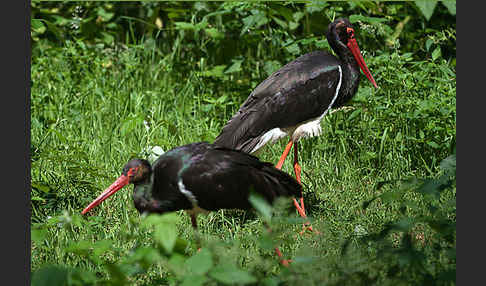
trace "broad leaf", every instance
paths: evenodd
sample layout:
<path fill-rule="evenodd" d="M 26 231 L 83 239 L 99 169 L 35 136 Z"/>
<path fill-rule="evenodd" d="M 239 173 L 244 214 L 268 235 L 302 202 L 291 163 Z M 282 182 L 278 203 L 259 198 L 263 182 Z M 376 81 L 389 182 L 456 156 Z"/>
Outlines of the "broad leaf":
<path fill-rule="evenodd" d="M 456 155 L 454 154 L 449 156 L 440 162 L 439 166 L 446 174 L 450 175 L 454 175 L 456 171 Z"/>
<path fill-rule="evenodd" d="M 32 279 L 31 286 L 63 286 L 67 285 L 68 281 L 68 271 L 64 268 L 57 266 L 49 265 L 38 270 L 33 274 Z"/>
<path fill-rule="evenodd" d="M 190 276 L 186 276 L 180 286 L 198 286 L 203 285 L 209 280 L 206 276 L 202 275 L 188 275 Z"/>
<path fill-rule="evenodd" d="M 35 242 L 35 243 L 39 243 L 43 242 L 47 235 L 47 229 L 32 229 L 31 232 L 31 240 Z"/>
<path fill-rule="evenodd" d="M 271 219 L 272 213 L 272 208 L 270 204 L 261 196 L 260 195 L 253 192 L 251 192 L 249 197 L 249 201 L 252 205 L 262 216 L 264 220 L 268 221 Z"/>
<path fill-rule="evenodd" d="M 237 60 L 233 59 L 232 62 L 233 62 L 232 65 L 223 73 L 227 74 L 241 71 L 241 65 L 243 61 L 244 60 Z"/>
<path fill-rule="evenodd" d="M 212 278 L 220 282 L 228 284 L 234 284 L 235 282 L 239 284 L 247 284 L 254 283 L 258 280 L 255 277 L 246 271 L 237 268 L 236 266 L 227 264 L 221 264 L 210 270 L 209 274 Z"/>
<path fill-rule="evenodd" d="M 156 226 L 154 234 L 154 237 L 157 242 L 161 244 L 165 251 L 170 254 L 172 252 L 176 242 L 177 236 L 177 229 L 175 224 L 165 222 L 158 225 Z"/>
<path fill-rule="evenodd" d="M 33 32 L 41 34 L 45 32 L 46 30 L 46 26 L 43 24 L 41 20 L 37 19 L 32 19 L 31 24 L 31 29 Z"/>
<path fill-rule="evenodd" d="M 206 273 L 211 269 L 213 265 L 213 261 L 211 252 L 207 249 L 203 248 L 196 254 L 188 259 L 187 259 L 185 263 L 188 269 L 188 270 L 197 275 L 202 275 Z"/>
<path fill-rule="evenodd" d="M 430 20 L 438 1 L 436 0 L 416 0 L 415 3 L 416 5 L 422 13 L 427 20 L 427 21 Z"/>
<path fill-rule="evenodd" d="M 351 23 L 355 23 L 359 21 L 366 23 L 375 24 L 385 22 L 388 20 L 384 18 L 370 17 L 365 16 L 361 15 L 351 15 L 350 17 L 349 15 L 349 20 Z"/>
<path fill-rule="evenodd" d="M 196 26 L 191 23 L 181 22 L 176 22 L 174 23 L 176 27 L 177 28 L 185 30 L 195 30 L 196 28 Z"/>
<path fill-rule="evenodd" d="M 456 0 L 445 0 L 441 1 L 444 6 L 446 6 L 450 14 L 455 15 L 456 15 Z"/>

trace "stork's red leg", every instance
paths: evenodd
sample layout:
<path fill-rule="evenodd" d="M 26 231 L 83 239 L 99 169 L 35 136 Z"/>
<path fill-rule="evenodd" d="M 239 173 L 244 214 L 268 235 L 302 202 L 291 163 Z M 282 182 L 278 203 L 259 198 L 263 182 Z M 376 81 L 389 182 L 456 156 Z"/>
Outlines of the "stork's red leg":
<path fill-rule="evenodd" d="M 297 180 L 299 184 L 303 184 L 301 182 L 301 168 L 298 162 L 298 142 L 294 142 L 294 172 Z M 303 202 L 303 195 L 301 194 L 300 202 L 300 205 L 294 197 L 294 204 L 297 208 L 299 212 L 300 215 L 305 218 L 307 217 L 306 214 Z"/>
<path fill-rule="evenodd" d="M 283 259 L 283 256 L 281 252 L 278 247 L 275 247 L 275 252 L 276 254 L 279 258 L 282 265 L 287 267 L 291 261 L 290 259 L 286 260 L 287 259 Z M 265 224 L 269 233 L 272 231 L 269 225 L 265 222 L 264 224 Z"/>
<path fill-rule="evenodd" d="M 298 162 L 298 142 L 294 142 L 294 170 L 297 182 L 298 181 L 301 185 L 301 167 Z M 300 204 L 299 204 L 295 198 L 293 200 L 296 207 L 301 217 L 307 218 L 307 217 L 304 204 L 303 196 L 301 193 Z M 307 230 L 314 232 L 312 227 L 308 221 L 304 223 L 302 232 L 299 233 L 302 234 Z M 317 233 L 319 233 L 318 231 L 314 231 Z"/>
<path fill-rule="evenodd" d="M 290 140 L 283 152 L 276 166 L 275 167 L 280 170 L 281 169 L 286 158 L 292 147 L 294 141 Z"/>
<path fill-rule="evenodd" d="M 295 142 L 294 145 L 294 171 L 296 176 L 296 180 L 301 184 L 301 168 L 298 162 L 298 142 Z"/>
<path fill-rule="evenodd" d="M 283 256 L 278 247 L 276 247 L 275 250 L 276 253 L 279 258 L 281 259 L 280 262 L 282 265 L 288 267 L 290 262 L 291 262 L 293 261 L 291 259 L 287 259 L 289 260 L 282 259 Z"/>
<path fill-rule="evenodd" d="M 294 143 L 293 143 L 292 139 L 291 139 L 286 146 L 276 166 L 275 167 L 280 170 L 282 168 L 283 164 L 291 149 Z M 305 214 L 304 210 L 302 209 L 301 208 L 298 202 L 294 199 L 293 200 L 297 210 L 302 217 L 306 217 Z M 298 182 L 301 183 L 300 180 L 300 175 L 299 178 Z"/>

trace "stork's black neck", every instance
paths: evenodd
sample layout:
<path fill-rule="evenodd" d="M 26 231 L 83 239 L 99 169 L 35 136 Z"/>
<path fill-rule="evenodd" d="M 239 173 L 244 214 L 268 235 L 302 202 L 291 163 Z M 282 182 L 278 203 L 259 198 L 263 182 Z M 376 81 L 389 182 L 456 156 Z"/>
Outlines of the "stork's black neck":
<path fill-rule="evenodd" d="M 359 85 L 360 77 L 360 69 L 358 64 L 353 55 L 349 49 L 345 44 L 341 42 L 337 34 L 329 31 L 326 36 L 329 44 L 334 52 L 338 55 L 338 57 L 341 63 L 340 65 L 342 70 L 342 80 L 339 95 L 336 100 L 333 107 L 336 108 L 341 106 L 348 101 L 354 96 L 357 91 Z"/>
<path fill-rule="evenodd" d="M 160 207 L 160 202 L 156 200 L 153 196 L 153 173 L 143 180 L 136 183 L 134 183 L 134 187 L 133 196 L 135 206 L 138 211 L 142 213 L 146 211 L 151 212 L 160 212 L 156 210 Z"/>

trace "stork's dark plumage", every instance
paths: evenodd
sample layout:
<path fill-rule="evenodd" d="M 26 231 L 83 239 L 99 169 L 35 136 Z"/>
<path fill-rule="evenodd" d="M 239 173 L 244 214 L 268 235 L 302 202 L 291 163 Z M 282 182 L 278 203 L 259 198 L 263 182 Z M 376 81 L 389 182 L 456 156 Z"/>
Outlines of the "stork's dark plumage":
<path fill-rule="evenodd" d="M 286 173 L 275 168 L 272 164 L 261 161 L 256 157 L 243 152 L 213 145 L 205 142 L 199 142 L 177 147 L 161 155 L 151 166 L 148 161 L 140 159 L 132 159 L 126 164 L 120 177 L 97 198 L 81 212 L 85 214 L 113 194 L 128 184 L 134 184 L 133 200 L 136 208 L 139 212 L 160 213 L 185 210 L 190 214 L 193 227 L 197 229 L 196 217 L 198 213 L 206 211 L 213 211 L 221 209 L 251 209 L 248 199 L 251 190 L 261 195 L 271 204 L 278 196 L 300 196 L 302 187 L 297 181 Z"/>
<path fill-rule="evenodd" d="M 199 142 L 177 147 L 161 155 L 151 166 L 148 161 L 140 159 L 132 159 L 124 166 L 122 174 L 112 185 L 87 207 L 81 212 L 84 214 L 129 183 L 135 184 L 133 197 L 135 206 L 139 212 L 162 213 L 181 210 L 196 211 L 200 210 L 213 211 L 221 209 L 251 209 L 248 197 L 251 189 L 265 198 L 271 204 L 275 198 L 281 196 L 299 196 L 301 191 L 301 185 L 293 178 L 286 173 L 275 168 L 272 164 L 261 161 L 256 157 L 240 151 L 233 150 L 203 142 Z"/>
<path fill-rule="evenodd" d="M 255 88 L 237 112 L 228 122 L 215 140 L 214 144 L 251 153 L 255 152 L 269 142 L 273 142 L 286 136 L 290 136 L 290 140 L 276 167 L 280 169 L 291 148 L 294 144 L 294 171 L 300 184 L 300 167 L 298 163 L 298 148 L 297 143 L 300 138 L 316 136 L 321 133 L 320 122 L 330 109 L 339 107 L 352 98 L 357 91 L 360 79 L 360 68 L 375 87 L 377 86 L 362 57 L 354 36 L 354 29 L 348 19 L 340 18 L 329 24 L 326 36 L 331 47 L 337 54 L 339 58 L 322 51 L 317 51 L 306 54 L 287 64 L 275 72 Z M 299 204 L 293 200 L 301 216 L 306 217 L 302 196 Z"/>

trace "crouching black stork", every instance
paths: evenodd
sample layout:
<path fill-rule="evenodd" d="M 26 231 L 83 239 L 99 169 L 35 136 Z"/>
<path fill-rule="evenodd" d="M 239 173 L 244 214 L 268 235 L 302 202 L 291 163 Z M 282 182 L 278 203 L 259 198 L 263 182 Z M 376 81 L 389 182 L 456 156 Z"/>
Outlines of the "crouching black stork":
<path fill-rule="evenodd" d="M 246 210 L 251 208 L 248 198 L 251 190 L 261 195 L 271 204 L 278 196 L 300 196 L 302 187 L 294 178 L 270 164 L 261 161 L 256 157 L 243 152 L 213 145 L 205 142 L 199 142 L 177 147 L 163 154 L 151 165 L 147 160 L 139 159 L 132 159 L 124 167 L 121 176 L 81 212 L 85 214 L 128 184 L 134 184 L 133 200 L 136 208 L 139 212 L 162 213 L 185 210 L 189 213 L 193 228 L 197 231 L 197 214 L 202 212 L 213 211 L 221 209 L 241 209 Z M 277 247 L 276 252 L 281 258 L 281 254 Z M 283 264 L 288 263 L 282 259 Z"/>
<path fill-rule="evenodd" d="M 375 87 L 377 86 L 362 56 L 356 41 L 354 29 L 348 19 L 340 18 L 329 24 L 326 36 L 330 46 L 339 58 L 322 51 L 317 51 L 306 54 L 287 64 L 272 74 L 255 88 L 237 112 L 228 122 L 215 140 L 214 144 L 251 153 L 255 152 L 269 142 L 273 143 L 277 140 L 286 136 L 290 136 L 290 140 L 275 168 L 281 169 L 285 159 L 294 144 L 294 170 L 297 181 L 301 183 L 301 168 L 298 162 L 298 143 L 299 138 L 318 136 L 321 132 L 320 120 L 333 108 L 339 107 L 352 98 L 357 91 L 360 79 L 360 68 Z M 299 203 L 294 199 L 294 204 L 302 217 L 306 217 L 302 194 Z"/>

